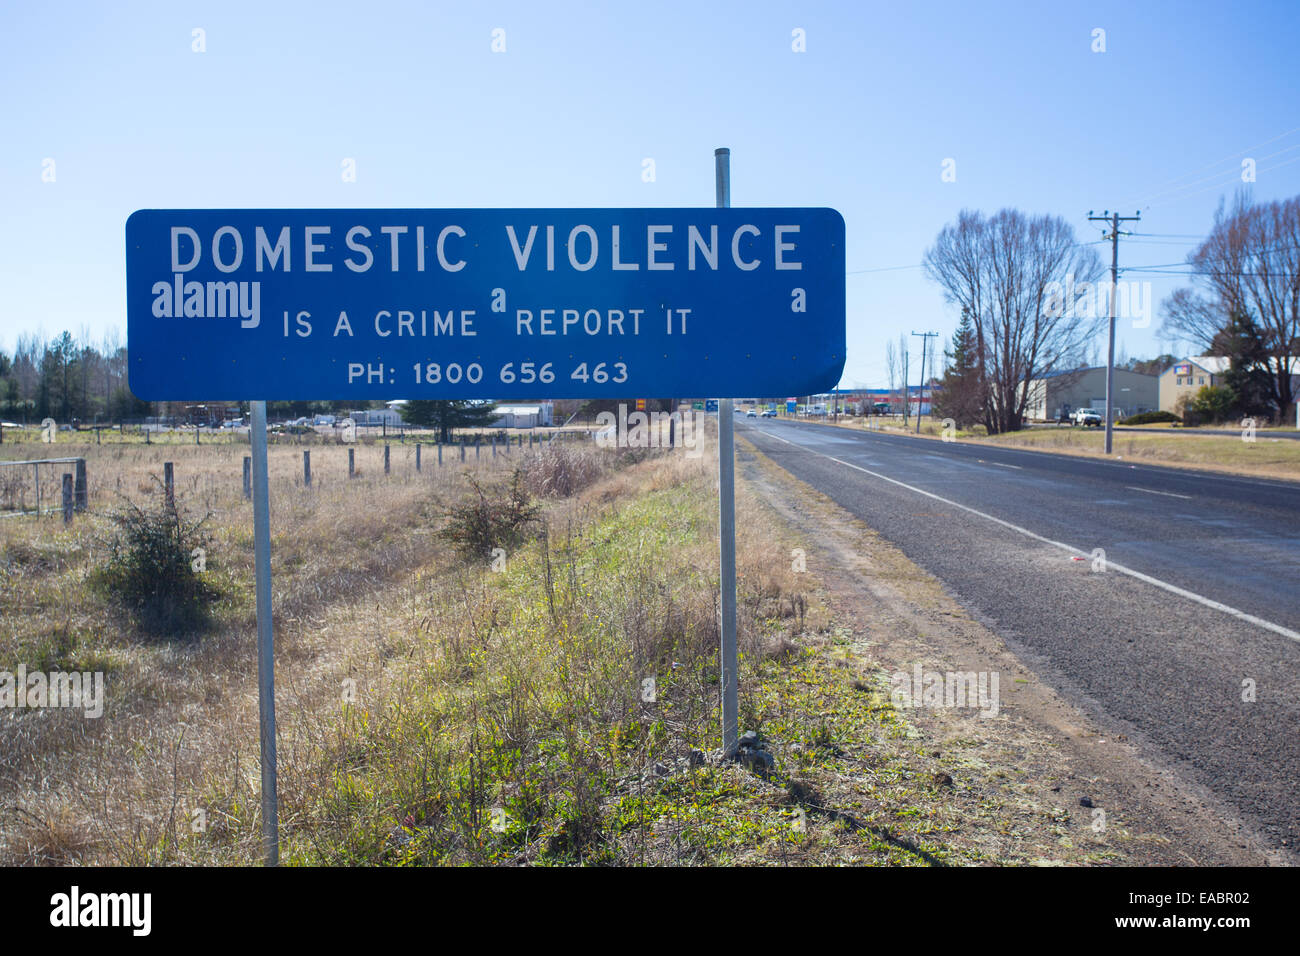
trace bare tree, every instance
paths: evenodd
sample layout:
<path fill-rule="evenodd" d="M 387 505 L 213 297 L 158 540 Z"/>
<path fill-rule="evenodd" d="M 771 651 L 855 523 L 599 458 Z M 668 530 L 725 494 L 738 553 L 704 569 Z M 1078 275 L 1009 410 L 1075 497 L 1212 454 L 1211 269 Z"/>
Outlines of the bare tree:
<path fill-rule="evenodd" d="M 1248 191 L 1239 191 L 1230 210 L 1221 201 L 1212 230 L 1204 242 L 1187 257 L 1200 288 L 1179 289 L 1162 303 L 1165 314 L 1162 333 L 1190 339 L 1208 352 L 1214 340 L 1236 310 L 1249 312 L 1261 329 L 1271 380 L 1272 400 L 1285 414 L 1296 399 L 1292 388 L 1293 362 L 1300 353 L 1300 197 L 1258 204 L 1252 203 Z"/>
<path fill-rule="evenodd" d="M 1060 290 L 1072 284 L 1096 282 L 1103 269 L 1096 251 L 1079 244 L 1070 225 L 1059 217 L 1030 215 L 1006 208 L 987 218 L 978 212 L 963 210 L 955 223 L 946 225 L 924 257 L 925 273 L 942 287 L 946 300 L 968 311 L 974 326 L 978 367 L 984 379 L 984 423 L 991 434 L 1021 428 L 1033 380 L 1070 364 L 1106 319 L 1070 308 L 1053 308 L 1049 303 L 1061 301 Z"/>

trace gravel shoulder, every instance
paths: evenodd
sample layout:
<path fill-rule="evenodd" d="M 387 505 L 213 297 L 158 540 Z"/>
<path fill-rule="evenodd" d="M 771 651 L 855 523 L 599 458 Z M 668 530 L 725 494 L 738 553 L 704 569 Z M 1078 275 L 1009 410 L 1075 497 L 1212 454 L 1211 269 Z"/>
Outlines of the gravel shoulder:
<path fill-rule="evenodd" d="M 781 520 L 795 546 L 805 550 L 809 573 L 820 582 L 822 599 L 837 627 L 850 636 L 847 653 L 887 672 L 910 671 L 919 663 L 926 672 L 970 671 L 999 674 L 1000 702 L 998 716 L 985 719 L 974 711 L 955 708 L 909 708 L 905 715 L 927 751 L 939 757 L 954 779 L 954 799 L 965 805 L 966 832 L 952 836 L 977 842 L 988 858 L 1013 862 L 1130 865 L 1278 865 L 1295 861 L 1270 849 L 1213 794 L 1145 758 L 1136 741 L 1106 731 L 1039 676 L 1034 661 L 1019 656 L 998 635 L 972 617 L 937 580 L 910 561 L 898 549 L 815 489 L 795 479 L 742 438 L 738 439 L 738 472 L 745 485 Z"/>

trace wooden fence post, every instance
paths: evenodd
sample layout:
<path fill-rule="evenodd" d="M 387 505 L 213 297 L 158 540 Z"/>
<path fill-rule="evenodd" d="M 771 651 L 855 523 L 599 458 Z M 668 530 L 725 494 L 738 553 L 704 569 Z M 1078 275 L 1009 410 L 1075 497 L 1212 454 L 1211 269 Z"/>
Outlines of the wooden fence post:
<path fill-rule="evenodd" d="M 77 511 L 85 512 L 88 507 L 88 484 L 86 460 L 82 458 L 78 458 L 75 464 L 74 491 L 75 499 L 74 505 Z"/>

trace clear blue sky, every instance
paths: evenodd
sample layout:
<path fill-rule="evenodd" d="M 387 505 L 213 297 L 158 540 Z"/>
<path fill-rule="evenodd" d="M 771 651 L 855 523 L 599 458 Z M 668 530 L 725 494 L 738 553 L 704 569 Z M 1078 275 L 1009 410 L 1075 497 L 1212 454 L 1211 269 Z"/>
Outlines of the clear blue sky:
<path fill-rule="evenodd" d="M 1117 3 L 867 3 L 863 2 L 449 3 L 19 3 L 6 0 L 0 14 L 0 346 L 10 350 L 21 331 L 125 331 L 124 222 L 134 209 L 156 207 L 712 206 L 714 147 L 731 147 L 734 205 L 825 205 L 839 209 L 848 224 L 848 360 L 843 384 L 884 384 L 884 342 L 915 329 L 951 334 L 957 319 L 916 265 L 939 230 L 965 206 L 991 212 L 1004 206 L 1064 216 L 1086 241 L 1100 236 L 1087 211 L 1143 209 L 1142 238 L 1121 242 L 1122 266 L 1177 264 L 1209 226 L 1218 199 L 1239 185 L 1242 157 L 1258 160 L 1257 199 L 1300 194 L 1300 67 L 1296 67 L 1300 3 L 1121 2 Z M 1133 357 L 1163 352 L 1158 311 L 1148 330 L 1119 326 L 1120 344 Z M 1128 279 L 1151 279 L 1157 303 L 1181 283 L 1175 277 L 1129 273 Z M 943 159 L 956 160 L 956 183 L 940 181 Z M 505 29 L 506 53 L 491 52 L 493 28 Z M 192 53 L 192 29 L 206 31 L 206 53 Z M 356 159 L 357 182 L 342 182 L 343 159 Z M 806 53 L 791 51 L 794 29 L 806 31 Z M 1105 29 L 1106 52 L 1092 53 L 1094 28 Z M 644 158 L 655 159 L 656 181 L 642 182 Z M 41 181 L 46 159 L 54 159 L 55 182 Z"/>

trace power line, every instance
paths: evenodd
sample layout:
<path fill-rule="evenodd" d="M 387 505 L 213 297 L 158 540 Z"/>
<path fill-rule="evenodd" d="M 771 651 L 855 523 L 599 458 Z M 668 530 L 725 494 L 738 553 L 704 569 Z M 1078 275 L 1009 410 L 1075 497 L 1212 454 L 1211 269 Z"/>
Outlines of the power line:
<path fill-rule="evenodd" d="M 923 268 L 926 263 L 916 263 L 918 264 L 876 268 L 870 269 L 847 270 L 845 275 L 855 275 Z M 1099 244 L 1106 241 L 1105 239 L 1099 239 L 1085 242 L 1080 242 L 1071 244 L 1071 248 L 1076 248 L 1086 246 Z"/>
<path fill-rule="evenodd" d="M 1143 205 L 1148 200 L 1156 195 L 1159 195 L 1164 186 L 1173 184 L 1181 180 L 1243 155 L 1251 151 L 1270 144 L 1300 131 L 1299 126 L 1262 142 L 1231 154 L 1160 184 L 1155 187 L 1156 192 L 1151 192 L 1144 194 L 1144 199 L 1137 201 L 1136 205 Z M 1135 204 L 1130 202 L 1125 205 Z M 1221 171 L 1218 175 L 1222 175 Z"/>
<path fill-rule="evenodd" d="M 1148 195 L 1139 205 L 1147 205 L 1152 200 L 1163 195 L 1180 193 L 1194 186 L 1221 178 L 1227 170 L 1222 170 L 1207 177 L 1192 181 L 1170 189 Z M 1300 148 L 1300 143 L 1256 159 L 1256 165 L 1280 155 Z M 1227 181 L 1232 182 L 1234 178 L 1240 175 L 1240 169 L 1233 171 L 1233 177 Z"/>
<path fill-rule="evenodd" d="M 1232 272 L 1217 270 L 1210 270 L 1183 272 L 1168 271 L 1152 267 L 1142 268 L 1131 267 L 1120 270 L 1126 274 L 1147 274 L 1177 276 L 1218 276 L 1240 278 L 1294 278 L 1300 276 L 1300 273 L 1286 272 L 1271 272 L 1265 273 L 1243 272 Z"/>
<path fill-rule="evenodd" d="M 847 271 L 845 275 L 852 275 L 903 270 L 919 268 L 923 268 L 923 263 L 919 263 L 914 265 L 909 265 L 869 269 L 853 270 Z"/>
<path fill-rule="evenodd" d="M 1236 185 L 1249 185 L 1253 183 L 1238 182 L 1239 174 L 1235 174 L 1227 180 L 1186 194 L 1177 198 L 1181 201 L 1211 190 L 1221 189 Z M 1300 161 L 1300 157 L 1296 157 L 1285 162 L 1276 164 L 1265 168 L 1256 170 L 1256 176 L 1287 166 Z M 1164 200 L 1166 204 L 1170 200 Z"/>

